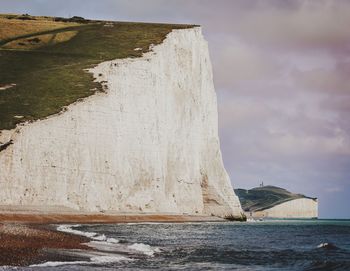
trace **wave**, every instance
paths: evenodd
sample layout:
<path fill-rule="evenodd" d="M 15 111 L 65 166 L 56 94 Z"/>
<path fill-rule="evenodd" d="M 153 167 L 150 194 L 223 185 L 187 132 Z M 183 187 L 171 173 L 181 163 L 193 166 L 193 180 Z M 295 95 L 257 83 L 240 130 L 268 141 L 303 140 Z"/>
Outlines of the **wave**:
<path fill-rule="evenodd" d="M 94 232 L 84 231 L 77 229 L 83 225 L 77 224 L 73 225 L 63 224 L 57 226 L 57 230 L 63 232 L 86 237 L 92 240 L 84 244 L 96 250 L 95 252 L 87 251 L 65 251 L 72 256 L 77 256 L 90 259 L 85 261 L 55 262 L 47 262 L 36 266 L 44 266 L 75 265 L 79 265 L 109 263 L 123 261 L 130 261 L 132 256 L 140 257 L 142 255 L 153 257 L 156 253 L 160 253 L 162 251 L 157 247 L 153 247 L 149 245 L 141 243 L 137 243 L 131 244 L 127 242 L 122 242 L 118 239 Z M 121 256 L 123 255 L 127 255 L 129 257 Z"/>
<path fill-rule="evenodd" d="M 110 263 L 114 263 L 122 261 L 130 261 L 132 260 L 128 258 L 123 256 L 109 255 L 103 255 L 99 256 L 96 256 L 90 257 L 89 261 L 51 261 L 40 264 L 29 265 L 31 266 L 29 267 L 53 267 L 67 265 L 94 265 Z"/>
<path fill-rule="evenodd" d="M 81 227 L 81 224 L 71 225 L 64 224 L 62 225 L 57 226 L 57 230 L 59 231 L 87 237 L 93 240 L 102 241 L 107 241 L 107 239 L 109 239 L 109 243 L 110 242 L 116 243 L 120 241 L 114 238 L 108 238 L 102 233 L 101 235 L 95 232 L 91 232 L 81 231 L 74 228 Z"/>
<path fill-rule="evenodd" d="M 141 243 L 136 243 L 132 245 L 130 245 L 127 247 L 133 250 L 138 251 L 139 251 L 148 256 L 154 256 L 155 253 L 160 253 L 161 251 L 160 249 L 156 247 L 152 247 L 149 245 Z"/>
<path fill-rule="evenodd" d="M 104 234 L 99 234 L 95 232 L 91 232 L 81 231 L 74 228 L 80 227 L 83 226 L 79 224 L 73 225 L 68 225 L 64 224 L 62 225 L 57 226 L 57 230 L 59 231 L 73 234 L 87 237 L 93 240 L 100 241 L 106 241 L 106 242 L 115 244 L 121 242 L 118 239 L 110 237 L 109 238 Z"/>
<path fill-rule="evenodd" d="M 317 248 L 328 249 L 337 249 L 339 248 L 335 245 L 331 243 L 325 242 L 326 243 L 322 243 L 317 246 Z"/>

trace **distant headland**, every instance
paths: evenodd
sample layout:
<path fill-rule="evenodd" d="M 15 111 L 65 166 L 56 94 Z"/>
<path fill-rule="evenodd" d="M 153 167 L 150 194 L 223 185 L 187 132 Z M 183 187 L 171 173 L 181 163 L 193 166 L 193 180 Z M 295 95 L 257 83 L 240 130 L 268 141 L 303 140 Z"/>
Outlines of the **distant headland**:
<path fill-rule="evenodd" d="M 248 219 L 249 218 L 318 218 L 318 198 L 308 197 L 302 194 L 295 194 L 285 189 L 274 186 L 262 186 L 264 185 L 249 190 L 241 189 L 235 189 L 235 193 L 239 198 L 243 209 Z"/>

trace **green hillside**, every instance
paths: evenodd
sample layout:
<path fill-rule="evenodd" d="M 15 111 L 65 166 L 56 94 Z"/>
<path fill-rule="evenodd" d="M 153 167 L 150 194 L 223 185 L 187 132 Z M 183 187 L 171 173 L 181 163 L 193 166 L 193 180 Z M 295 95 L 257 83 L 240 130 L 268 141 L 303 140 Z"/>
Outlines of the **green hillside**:
<path fill-rule="evenodd" d="M 265 186 L 261 187 L 257 187 L 249 190 L 241 189 L 235 189 L 235 194 L 239 197 L 242 207 L 244 211 L 258 211 L 270 208 L 274 206 L 294 199 L 303 198 L 309 198 L 301 194 L 294 194 L 282 188 L 277 187 L 273 186 Z"/>
<path fill-rule="evenodd" d="M 93 82 L 93 76 L 84 70 L 102 62 L 118 58 L 135 57 L 140 57 L 143 52 L 147 52 L 151 44 L 160 44 L 169 32 L 173 29 L 194 27 L 190 25 L 180 25 L 116 22 L 96 21 L 88 20 L 78 17 L 74 17 L 69 19 L 53 17 L 35 17 L 27 15 L 0 15 L 0 130 L 13 128 L 20 122 L 37 120 L 61 111 L 63 107 L 72 103 L 81 98 L 91 95 L 97 91 L 102 91 L 101 85 Z M 142 48 L 142 50 L 135 50 L 135 48 Z"/>

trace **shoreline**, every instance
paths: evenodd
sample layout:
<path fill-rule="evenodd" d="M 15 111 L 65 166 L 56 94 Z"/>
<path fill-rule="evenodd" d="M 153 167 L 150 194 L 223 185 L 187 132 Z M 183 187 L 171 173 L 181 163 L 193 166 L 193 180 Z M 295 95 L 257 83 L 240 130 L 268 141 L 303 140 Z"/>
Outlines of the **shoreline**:
<path fill-rule="evenodd" d="M 66 256 L 61 252 L 65 250 L 77 250 L 94 251 L 94 249 L 87 245 L 92 239 L 66 232 L 58 231 L 53 224 L 84 224 L 133 223 L 145 223 L 149 222 L 160 223 L 210 222 L 220 222 L 227 221 L 222 218 L 190 215 L 158 214 L 127 214 L 75 213 L 62 213 L 64 214 L 52 213 L 16 212 L 0 212 L 0 266 L 28 266 L 38 264 L 49 261 L 61 261 L 72 260 L 72 258 Z"/>

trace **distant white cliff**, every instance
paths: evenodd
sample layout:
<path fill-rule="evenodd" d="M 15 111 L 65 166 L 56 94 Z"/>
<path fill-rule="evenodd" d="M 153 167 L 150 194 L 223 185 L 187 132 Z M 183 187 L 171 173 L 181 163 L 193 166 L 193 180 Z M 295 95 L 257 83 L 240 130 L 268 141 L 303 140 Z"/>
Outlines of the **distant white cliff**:
<path fill-rule="evenodd" d="M 163 42 L 141 58 L 121 59 L 102 63 L 91 70 L 97 80 L 105 85 L 106 93 L 98 93 L 72 105 L 68 106 L 66 111 L 43 120 L 22 125 L 11 131 L 1 131 L 0 142 L 13 142 L 0 151 L 0 205 L 32 205 L 63 206 L 82 211 L 156 212 L 200 214 L 222 216 L 231 215 L 239 217 L 241 213 L 241 206 L 231 186 L 229 178 L 223 166 L 218 135 L 218 124 L 217 105 L 207 44 L 199 28 L 172 31 Z"/>
<path fill-rule="evenodd" d="M 282 218 L 318 218 L 318 200 L 309 198 L 299 198 L 282 203 L 268 209 L 253 212 L 251 216 L 255 217 Z M 251 214 L 247 214 L 248 218 Z"/>
<path fill-rule="evenodd" d="M 248 190 L 244 189 L 235 189 L 235 192 L 238 196 L 241 202 L 243 210 L 248 218 L 305 218 L 305 219 L 318 217 L 318 199 L 316 198 L 308 197 L 302 194 L 295 194 L 283 188 L 269 185 L 265 186 L 260 186 Z"/>

